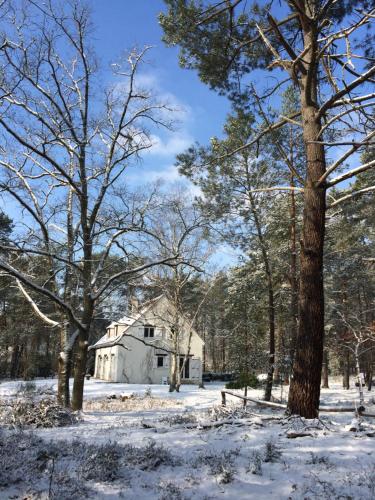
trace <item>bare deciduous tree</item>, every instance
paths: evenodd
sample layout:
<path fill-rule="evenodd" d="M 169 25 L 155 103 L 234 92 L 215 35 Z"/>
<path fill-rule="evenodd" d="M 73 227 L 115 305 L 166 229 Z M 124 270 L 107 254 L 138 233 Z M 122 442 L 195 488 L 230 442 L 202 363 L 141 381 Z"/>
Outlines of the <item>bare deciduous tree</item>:
<path fill-rule="evenodd" d="M 180 261 L 173 265 L 162 268 L 156 273 L 150 273 L 150 285 L 166 295 L 171 306 L 168 316 L 161 319 L 167 323 L 169 339 L 171 346 L 171 356 L 169 386 L 170 392 L 179 391 L 185 368 L 190 355 L 192 335 L 200 309 L 207 297 L 209 290 L 205 292 L 194 312 L 188 311 L 186 303 L 190 283 L 198 274 L 203 272 L 203 267 L 207 262 L 211 250 L 207 240 L 207 229 L 205 221 L 200 212 L 191 205 L 179 188 L 175 193 L 171 194 L 162 206 L 163 213 L 156 212 L 155 229 L 162 239 L 169 253 L 175 254 L 179 247 Z M 184 240 L 183 245 L 179 244 L 183 235 L 188 232 L 188 236 Z"/>
<path fill-rule="evenodd" d="M 136 77 L 148 49 L 133 51 L 112 67 L 112 73 L 106 76 L 99 70 L 90 42 L 91 25 L 88 9 L 77 1 L 63 7 L 53 0 L 42 3 L 28 0 L 9 12 L 3 23 L 7 41 L 0 55 L 2 107 L 0 117 L 1 142 L 0 163 L 0 189 L 5 200 L 13 205 L 18 220 L 10 242 L 3 246 L 10 258 L 0 257 L 0 268 L 14 278 L 35 313 L 48 324 L 60 331 L 61 343 L 59 398 L 69 405 L 69 358 L 74 342 L 77 350 L 71 407 L 78 409 L 82 408 L 83 389 L 90 329 L 98 304 L 125 280 L 157 264 L 175 263 L 179 253 L 179 241 L 174 248 L 175 254 L 170 254 L 159 236 L 148 229 L 148 214 L 156 193 L 151 189 L 145 193 L 131 193 L 121 183 L 128 166 L 138 161 L 142 152 L 152 147 L 152 126 L 170 127 L 170 109 L 137 84 Z M 41 281 L 38 275 L 24 272 L 23 260 L 33 256 L 44 257 L 48 270 L 48 279 Z M 38 305 L 38 296 L 43 296 L 56 305 L 53 317 L 47 316 Z M 147 252 L 151 239 L 156 250 L 151 258 Z M 113 254 L 117 260 L 117 266 L 113 265 Z M 109 86 L 103 85 L 108 78 Z"/>

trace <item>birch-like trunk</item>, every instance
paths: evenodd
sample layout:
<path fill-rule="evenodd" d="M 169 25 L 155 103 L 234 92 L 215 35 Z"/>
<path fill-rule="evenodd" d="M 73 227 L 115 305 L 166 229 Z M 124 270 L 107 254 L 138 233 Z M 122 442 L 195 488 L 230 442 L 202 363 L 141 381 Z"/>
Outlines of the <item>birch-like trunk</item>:
<path fill-rule="evenodd" d="M 60 404 L 65 407 L 70 407 L 70 389 L 69 385 L 70 371 L 70 360 L 67 359 L 67 351 L 68 335 L 67 326 L 63 325 L 60 329 L 60 351 L 58 359 L 58 388 L 57 399 Z"/>
<path fill-rule="evenodd" d="M 360 407 L 364 407 L 364 398 L 363 385 L 362 387 L 363 380 L 361 376 L 360 364 L 359 359 L 359 347 L 358 343 L 355 347 L 354 351 L 355 363 L 356 371 L 356 375 L 359 393 L 359 401 Z"/>

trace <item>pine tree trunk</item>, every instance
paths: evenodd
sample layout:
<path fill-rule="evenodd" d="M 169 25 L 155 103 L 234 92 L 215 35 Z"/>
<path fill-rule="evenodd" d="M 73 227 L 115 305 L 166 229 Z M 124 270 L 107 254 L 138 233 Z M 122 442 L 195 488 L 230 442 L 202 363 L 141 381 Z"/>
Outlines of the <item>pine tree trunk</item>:
<path fill-rule="evenodd" d="M 373 352 L 371 351 L 369 352 L 368 371 L 368 376 L 367 387 L 368 391 L 371 391 L 372 387 L 373 371 Z"/>
<path fill-rule="evenodd" d="M 323 361 L 322 380 L 322 388 L 329 388 L 329 362 L 328 351 L 326 350 L 324 350 L 323 357 Z"/>
<path fill-rule="evenodd" d="M 203 373 L 206 372 L 206 326 L 205 324 L 202 330 L 203 332 L 203 339 L 202 356 L 202 369 Z"/>
<path fill-rule="evenodd" d="M 272 392 L 273 380 L 274 369 L 275 361 L 275 325 L 274 302 L 273 288 L 272 283 L 271 277 L 269 274 L 268 286 L 269 284 L 269 302 L 268 306 L 269 324 L 269 357 L 268 370 L 264 397 L 265 401 L 270 401 Z"/>
<path fill-rule="evenodd" d="M 344 363 L 343 385 L 343 388 L 349 390 L 350 386 L 350 354 L 348 350 L 346 354 L 346 359 Z"/>
<path fill-rule="evenodd" d="M 274 294 L 271 263 L 269 258 L 267 245 L 263 235 L 261 223 L 259 219 L 255 200 L 251 192 L 251 184 L 249 181 L 249 191 L 248 195 L 252 213 L 257 232 L 263 260 L 267 280 L 268 294 L 268 315 L 269 337 L 269 348 L 268 369 L 265 390 L 264 398 L 266 401 L 270 401 L 272 392 L 274 369 L 275 365 L 275 319 Z"/>
<path fill-rule="evenodd" d="M 225 374 L 226 370 L 226 344 L 224 336 L 222 339 L 222 370 Z"/>
<path fill-rule="evenodd" d="M 370 391 L 371 391 L 372 387 L 373 373 L 371 369 L 369 372 L 369 374 L 367 384 L 367 390 Z"/>
<path fill-rule="evenodd" d="M 295 192 L 291 190 L 290 199 L 291 202 L 290 207 L 290 274 L 289 278 L 291 289 L 291 293 L 290 312 L 291 316 L 290 339 L 290 366 L 292 366 L 294 360 L 298 327 L 298 291 L 297 268 L 297 256 L 296 233 L 296 209 Z M 293 173 L 291 176 L 291 187 L 295 186 Z"/>
<path fill-rule="evenodd" d="M 276 339 L 275 356 L 274 371 L 273 378 L 276 383 L 280 380 L 280 368 L 282 356 L 283 336 L 282 328 L 281 328 L 279 324 L 276 329 L 276 333 L 275 338 Z"/>
<path fill-rule="evenodd" d="M 12 379 L 16 378 L 17 370 L 18 372 L 19 354 L 19 345 L 17 345 L 13 344 L 11 357 L 9 375 L 11 379 Z"/>
<path fill-rule="evenodd" d="M 306 176 L 304 190 L 304 206 L 300 264 L 299 310 L 299 322 L 293 371 L 289 394 L 288 407 L 291 414 L 297 414 L 306 418 L 314 418 L 318 416 L 320 393 L 324 335 L 324 299 L 323 276 L 323 252 L 325 231 L 326 189 L 324 185 L 317 186 L 317 182 L 325 172 L 326 168 L 324 146 L 318 143 L 320 136 L 321 122 L 317 115 L 318 109 L 317 98 L 317 71 L 316 62 L 317 44 L 315 27 L 311 25 L 304 26 L 304 45 L 309 48 L 306 52 L 304 62 L 307 74 L 301 77 L 301 109 L 303 133 L 306 155 Z"/>
<path fill-rule="evenodd" d="M 211 350 L 212 364 L 212 368 L 213 372 L 217 372 L 216 349 L 216 327 L 215 329 L 216 321 L 216 317 L 212 318 L 212 315 L 211 317 L 211 330 L 210 334 L 211 340 Z"/>

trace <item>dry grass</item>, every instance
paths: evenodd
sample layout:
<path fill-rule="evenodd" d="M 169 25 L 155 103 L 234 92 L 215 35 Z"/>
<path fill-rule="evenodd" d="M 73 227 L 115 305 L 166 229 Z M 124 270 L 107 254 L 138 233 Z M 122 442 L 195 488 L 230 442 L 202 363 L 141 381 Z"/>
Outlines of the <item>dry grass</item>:
<path fill-rule="evenodd" d="M 91 400 L 84 403 L 83 408 L 84 411 L 107 411 L 111 412 L 128 411 L 157 410 L 167 408 L 173 408 L 180 407 L 182 403 L 173 399 L 153 397 L 145 397 L 134 394 L 129 395 L 131 396 L 122 396 Z"/>

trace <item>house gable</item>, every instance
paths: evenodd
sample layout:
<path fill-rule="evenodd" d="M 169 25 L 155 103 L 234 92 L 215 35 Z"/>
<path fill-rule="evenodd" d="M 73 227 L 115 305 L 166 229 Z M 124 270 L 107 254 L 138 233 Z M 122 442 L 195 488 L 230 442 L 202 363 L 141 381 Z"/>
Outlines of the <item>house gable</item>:
<path fill-rule="evenodd" d="M 107 329 L 107 333 L 95 344 L 89 348 L 96 350 L 95 376 L 107 380 L 132 383 L 160 383 L 168 378 L 169 372 L 170 356 L 172 348 L 170 334 L 174 316 L 173 306 L 164 295 L 162 295 L 142 305 L 137 313 L 122 317 L 119 321 L 111 323 Z M 189 368 L 189 378 L 199 381 L 201 377 L 201 363 L 203 352 L 203 341 L 194 329 L 190 328 L 189 321 L 185 318 L 180 318 L 182 337 L 180 342 L 181 356 L 188 354 L 189 333 L 191 336 L 189 354 Z"/>

